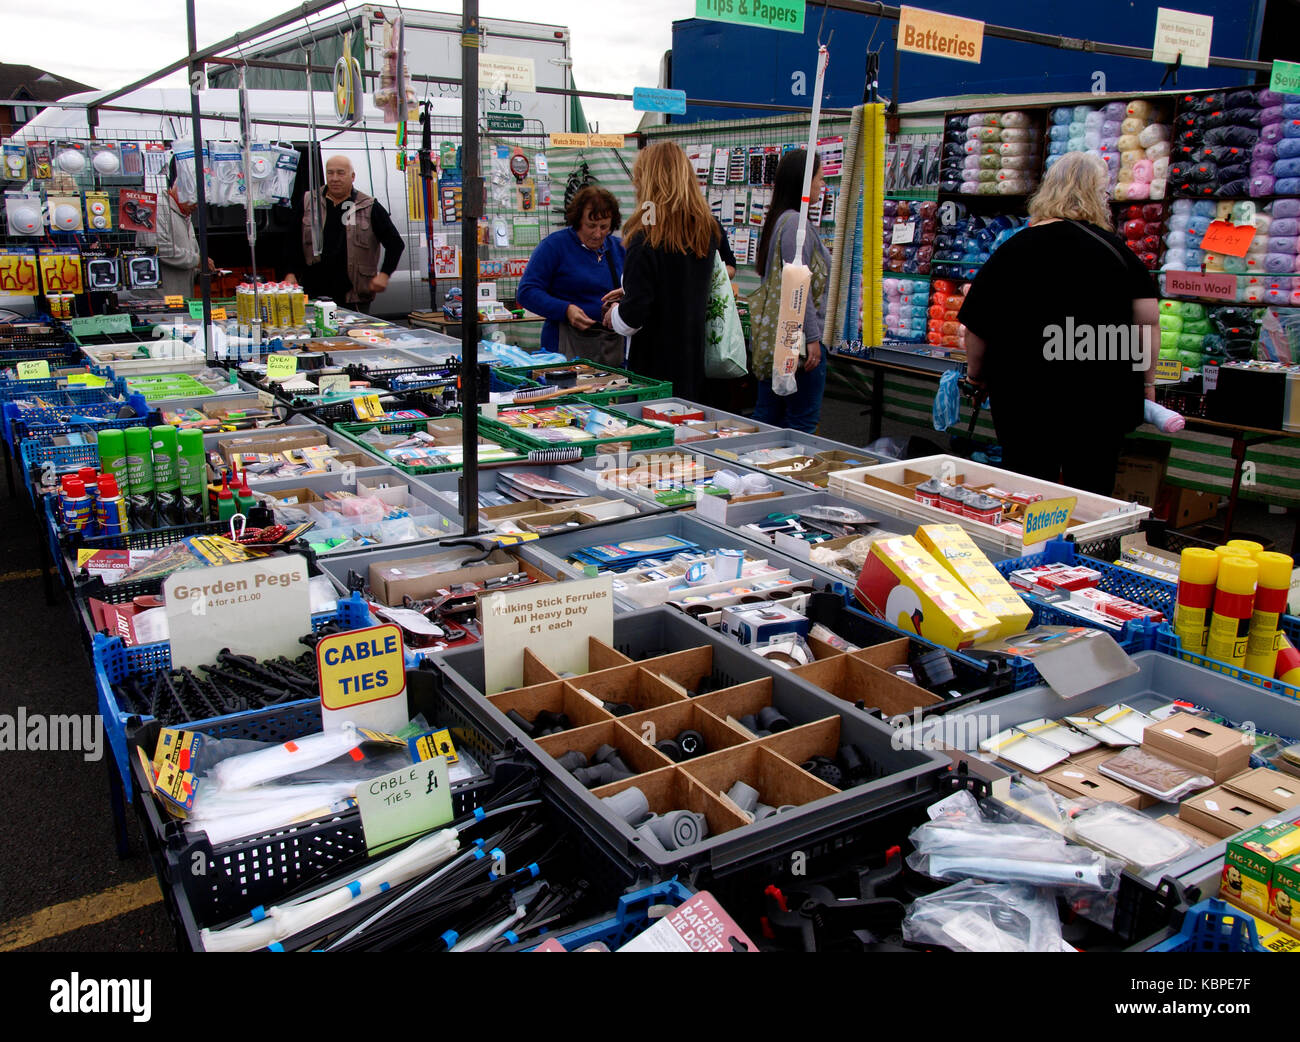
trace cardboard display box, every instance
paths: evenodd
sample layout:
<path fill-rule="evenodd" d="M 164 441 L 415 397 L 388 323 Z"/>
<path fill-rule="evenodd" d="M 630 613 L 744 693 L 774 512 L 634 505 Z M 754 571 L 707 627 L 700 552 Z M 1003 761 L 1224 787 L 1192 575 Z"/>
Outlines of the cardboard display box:
<path fill-rule="evenodd" d="M 483 561 L 443 571 L 436 571 L 437 566 L 465 560 L 467 555 L 465 547 L 442 553 L 406 559 L 395 562 L 378 562 L 371 564 L 368 578 L 372 596 L 388 606 L 401 606 L 404 595 L 419 600 L 433 597 L 438 590 L 470 582 L 479 583 L 517 572 L 524 572 L 539 582 L 553 582 L 553 578 L 535 567 L 500 548 L 494 549 Z"/>
<path fill-rule="evenodd" d="M 1274 825 L 1257 827 L 1228 841 L 1221 878 L 1220 895 L 1254 914 L 1266 916 L 1274 868 L 1279 863 L 1300 853 L 1300 828 L 1288 821 Z"/>
<path fill-rule="evenodd" d="M 1252 829 L 1275 817 L 1277 812 L 1273 809 L 1259 804 L 1224 787 L 1215 787 L 1185 799 L 1179 807 L 1179 819 L 1222 839 L 1226 839 L 1245 830 Z"/>
<path fill-rule="evenodd" d="M 1094 771 L 1075 764 L 1065 763 L 1043 774 L 1040 779 L 1054 791 L 1069 798 L 1085 797 L 1104 802 L 1112 802 L 1138 809 L 1140 794 L 1116 781 L 1105 777 Z"/>
<path fill-rule="evenodd" d="M 1169 446 L 1166 442 L 1142 442 L 1127 444 L 1118 462 L 1115 482 L 1112 494 L 1113 498 L 1138 503 L 1145 506 L 1154 506 L 1158 501 L 1167 466 Z"/>
<path fill-rule="evenodd" d="M 1300 783 L 1288 775 L 1265 767 L 1249 770 L 1230 779 L 1224 787 L 1278 812 L 1288 811 L 1300 806 Z"/>
<path fill-rule="evenodd" d="M 1169 528 L 1179 529 L 1214 519 L 1218 513 L 1220 498 L 1218 493 L 1203 492 L 1179 486 L 1164 484 L 1154 511 L 1155 515 L 1164 518 Z"/>
<path fill-rule="evenodd" d="M 1252 747 L 1249 737 L 1237 731 L 1189 714 L 1178 713 L 1146 728 L 1143 737 L 1143 748 L 1163 759 L 1198 771 L 1212 778 L 1216 784 L 1222 784 L 1247 769 Z"/>
<path fill-rule="evenodd" d="M 1174 830 L 1190 838 L 1203 848 L 1216 845 L 1220 840 L 1220 838 L 1193 825 L 1173 815 L 1167 814 L 1157 819 L 1157 823 Z"/>

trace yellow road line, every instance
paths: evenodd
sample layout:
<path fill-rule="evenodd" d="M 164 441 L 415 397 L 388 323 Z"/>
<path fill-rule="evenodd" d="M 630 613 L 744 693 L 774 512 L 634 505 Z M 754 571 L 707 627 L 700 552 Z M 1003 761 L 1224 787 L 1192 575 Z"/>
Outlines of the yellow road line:
<path fill-rule="evenodd" d="M 123 884 L 102 892 L 44 908 L 30 915 L 0 925 L 0 952 L 17 950 L 78 929 L 110 920 L 161 900 L 161 895 L 156 878 L 151 877 L 134 883 Z"/>
<path fill-rule="evenodd" d="M 33 578 L 41 575 L 43 573 L 38 569 L 28 569 L 30 570 L 12 572 L 0 574 L 0 582 L 4 582 L 18 580 Z"/>

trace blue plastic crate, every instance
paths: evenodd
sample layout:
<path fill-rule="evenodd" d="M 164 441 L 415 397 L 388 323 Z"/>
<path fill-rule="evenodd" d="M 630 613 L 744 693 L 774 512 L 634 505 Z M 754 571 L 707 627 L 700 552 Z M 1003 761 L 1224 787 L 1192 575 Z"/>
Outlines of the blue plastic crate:
<path fill-rule="evenodd" d="M 592 943 L 603 942 L 612 950 L 616 950 L 649 927 L 652 922 L 648 913 L 656 905 L 680 905 L 694 896 L 694 891 L 675 879 L 620 897 L 614 917 L 571 931 L 553 938 L 570 951 Z"/>
<path fill-rule="evenodd" d="M 1102 574 L 1098 589 L 1163 612 L 1166 622 L 1157 623 L 1136 621 L 1128 623 L 1117 640 L 1129 653 L 1153 649 L 1224 675 L 1250 683 L 1283 696 L 1300 700 L 1300 688 L 1182 648 L 1180 639 L 1171 626 L 1177 592 L 1176 583 L 1145 575 L 1117 565 L 1076 554 L 1073 543 L 1065 540 L 1051 540 L 1042 553 L 993 564 L 1005 578 L 1011 571 L 1049 563 L 1077 564 L 1095 569 Z M 1034 612 L 1034 624 L 1100 626 L 1066 613 L 1022 592 L 1022 597 Z M 1300 618 L 1284 614 L 1281 619 L 1281 628 L 1294 645 L 1300 646 Z"/>
<path fill-rule="evenodd" d="M 136 413 L 136 423 L 147 422 L 152 412 L 142 394 L 132 394 L 123 399 L 114 399 L 101 388 L 60 391 L 56 397 L 66 397 L 66 402 L 57 403 L 45 408 L 24 408 L 11 401 L 3 404 L 4 435 L 11 448 L 30 437 L 49 433 L 56 428 L 76 427 L 96 429 L 117 424 L 119 409 L 128 404 Z"/>
<path fill-rule="evenodd" d="M 25 380 L 0 378 L 0 400 L 9 401 L 35 395 L 45 397 L 64 391 L 109 391 L 123 397 L 128 393 L 124 379 L 115 378 L 111 368 L 104 366 L 90 366 L 87 371 L 93 375 L 107 379 L 109 383 L 101 387 L 80 387 L 76 385 L 69 386 L 66 377 L 52 377 L 44 379 Z"/>
<path fill-rule="evenodd" d="M 1260 942 L 1252 917 L 1217 899 L 1209 899 L 1193 906 L 1187 911 L 1182 928 L 1178 933 L 1147 950 L 1153 952 L 1231 953 L 1240 952 L 1260 953 L 1269 951 Z"/>
<path fill-rule="evenodd" d="M 99 633 L 93 638 L 92 655 L 99 711 L 104 720 L 104 728 L 120 774 L 127 799 L 131 799 L 132 785 L 125 725 L 139 715 L 123 712 L 118 706 L 112 690 L 113 685 L 133 676 L 147 675 L 171 668 L 170 644 L 166 642 L 128 646 L 118 637 L 106 637 Z M 317 631 L 334 622 L 349 630 L 378 625 L 363 598 L 355 593 L 348 599 L 339 601 L 335 611 L 311 617 L 313 630 Z M 206 731 L 214 731 L 213 725 L 223 721 L 231 723 L 246 715 L 264 711 L 257 709 L 194 723 L 204 723 Z M 316 704 L 318 700 L 312 699 L 274 707 L 286 713 Z"/>

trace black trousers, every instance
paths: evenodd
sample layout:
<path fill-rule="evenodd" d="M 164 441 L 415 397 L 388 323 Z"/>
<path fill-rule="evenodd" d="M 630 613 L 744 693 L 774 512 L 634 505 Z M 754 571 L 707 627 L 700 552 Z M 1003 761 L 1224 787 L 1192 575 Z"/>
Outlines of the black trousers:
<path fill-rule="evenodd" d="M 1002 468 L 1014 472 L 1106 496 L 1112 496 L 1119 457 L 1123 448 L 1125 432 L 1114 428 L 1092 428 L 1082 424 L 1052 428 L 1050 416 L 1035 425 L 995 417 L 995 426 L 1002 449 Z"/>

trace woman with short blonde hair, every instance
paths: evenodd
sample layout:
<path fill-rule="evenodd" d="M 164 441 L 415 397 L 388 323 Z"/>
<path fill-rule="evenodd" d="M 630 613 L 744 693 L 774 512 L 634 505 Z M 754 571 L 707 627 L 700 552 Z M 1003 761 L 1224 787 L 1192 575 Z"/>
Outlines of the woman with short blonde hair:
<path fill-rule="evenodd" d="M 640 374 L 672 382 L 674 395 L 701 402 L 706 394 L 704 361 L 707 315 L 714 264 L 720 240 L 718 228 L 685 151 L 673 142 L 659 142 L 640 152 L 632 170 L 637 204 L 622 229 L 626 258 L 621 289 L 609 294 L 605 325 L 630 338 L 627 367 Z"/>
<path fill-rule="evenodd" d="M 968 379 L 987 390 L 1005 469 L 1104 495 L 1111 495 L 1124 436 L 1143 421 L 1144 398 L 1154 398 L 1154 361 L 1159 348 L 1158 291 L 1149 270 L 1112 230 L 1106 166 L 1097 156 L 1068 152 L 1050 168 L 1029 204 L 1030 226 L 1010 236 L 990 255 L 969 287 L 958 319 L 964 324 Z"/>

